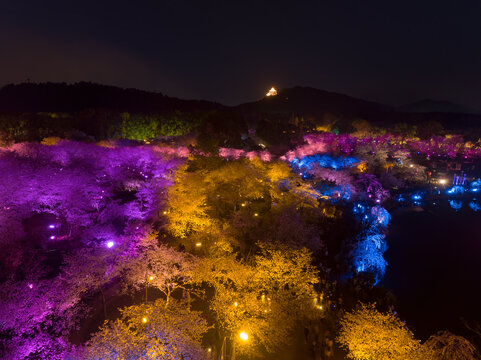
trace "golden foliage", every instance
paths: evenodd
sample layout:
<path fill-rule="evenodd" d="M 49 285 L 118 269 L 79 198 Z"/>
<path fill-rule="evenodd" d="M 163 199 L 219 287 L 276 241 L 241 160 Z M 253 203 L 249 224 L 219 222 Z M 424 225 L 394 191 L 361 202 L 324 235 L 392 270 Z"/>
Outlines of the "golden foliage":
<path fill-rule="evenodd" d="M 347 349 L 349 358 L 357 360 L 413 360 L 419 358 L 421 349 L 419 342 L 414 339 L 412 333 L 400 319 L 393 312 L 381 313 L 376 309 L 374 304 L 361 304 L 357 310 L 345 314 L 341 321 L 341 328 L 337 339 L 343 348 Z"/>
<path fill-rule="evenodd" d="M 207 359 L 206 353 L 201 347 L 202 337 L 209 328 L 199 312 L 190 310 L 186 304 L 179 302 L 172 303 L 167 309 L 164 305 L 163 300 L 159 299 L 153 303 L 132 306 L 121 309 L 121 318 L 114 321 L 105 322 L 100 331 L 96 333 L 88 343 L 82 358 L 89 359 L 157 359 L 173 360 L 181 358 L 198 359 Z"/>
<path fill-rule="evenodd" d="M 204 177 L 199 173 L 187 172 L 185 167 L 177 171 L 174 187 L 170 187 L 168 195 L 168 201 L 169 209 L 167 216 L 169 221 L 168 226 L 169 231 L 176 236 L 185 237 L 193 231 L 206 231 L 213 226 L 213 220 L 207 214 L 207 198 L 205 191 Z"/>
<path fill-rule="evenodd" d="M 237 349 L 241 353 L 251 353 L 257 345 L 271 352 L 290 341 L 293 330 L 298 322 L 320 314 L 314 306 L 314 300 L 318 296 L 313 286 L 318 283 L 318 270 L 311 264 L 312 260 L 311 254 L 307 249 L 295 250 L 285 247 L 281 248 L 263 244 L 258 244 L 260 251 L 259 255 L 255 256 L 251 264 L 237 260 L 234 255 L 203 259 L 198 270 L 197 281 L 209 283 L 215 290 L 215 294 L 210 303 L 211 308 L 216 314 L 221 327 L 236 341 L 237 334 L 241 331 L 247 331 L 250 340 Z"/>
<path fill-rule="evenodd" d="M 60 137 L 56 137 L 52 136 L 51 137 L 47 137 L 42 140 L 41 142 L 43 145 L 47 145 L 52 146 L 50 145 L 55 145 L 62 140 Z"/>

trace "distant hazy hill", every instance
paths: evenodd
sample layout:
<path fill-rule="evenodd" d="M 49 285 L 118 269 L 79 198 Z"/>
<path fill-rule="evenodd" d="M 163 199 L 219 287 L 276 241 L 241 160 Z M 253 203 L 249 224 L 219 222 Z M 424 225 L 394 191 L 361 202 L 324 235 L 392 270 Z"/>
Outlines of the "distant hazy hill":
<path fill-rule="evenodd" d="M 219 109 L 225 108 L 220 104 L 206 101 L 192 100 L 184 100 L 166 96 L 160 93 L 149 92 L 135 89 L 128 89 L 85 82 L 75 83 L 76 84 L 54 83 L 26 83 L 15 85 L 7 85 L 0 89 L 0 112 L 46 112 L 50 111 L 63 112 L 75 112 L 87 109 L 104 109 L 121 111 L 144 112 L 163 112 L 175 110 L 185 111 Z"/>
<path fill-rule="evenodd" d="M 242 104 L 237 107 L 240 111 L 248 113 L 252 112 L 271 113 L 300 113 L 316 115 L 324 113 L 328 113 L 342 115 L 352 117 L 369 117 L 373 115 L 391 111 L 392 107 L 381 104 L 360 99 L 341 94 L 308 87 L 295 87 L 287 89 L 280 90 L 276 96 L 266 97 L 258 101 Z"/>
<path fill-rule="evenodd" d="M 458 104 L 447 101 L 440 101 L 429 99 L 425 99 L 420 101 L 405 105 L 396 108 L 397 111 L 413 113 L 446 113 L 469 114 L 476 114 L 480 111 L 473 110 Z"/>

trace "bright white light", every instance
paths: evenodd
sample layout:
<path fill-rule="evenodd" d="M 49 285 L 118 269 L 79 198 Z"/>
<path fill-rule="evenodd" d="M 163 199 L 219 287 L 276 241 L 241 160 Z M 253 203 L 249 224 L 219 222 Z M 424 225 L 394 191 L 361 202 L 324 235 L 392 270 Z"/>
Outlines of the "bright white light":
<path fill-rule="evenodd" d="M 246 332 L 242 331 L 242 333 L 241 331 L 239 335 L 241 339 L 241 340 L 246 341 L 248 340 L 248 334 Z"/>
<path fill-rule="evenodd" d="M 52 235 L 51 237 L 50 235 L 50 239 L 53 240 L 56 238 L 56 237 Z"/>
<path fill-rule="evenodd" d="M 443 185 L 447 183 L 447 180 L 445 179 L 441 179 L 440 178 L 439 183 Z"/>
<path fill-rule="evenodd" d="M 194 245 L 197 247 L 203 246 L 202 245 L 202 243 L 199 242 Z"/>
<path fill-rule="evenodd" d="M 112 241 L 108 241 L 107 243 L 107 247 L 110 248 L 112 248 L 114 244 L 114 242 Z"/>
<path fill-rule="evenodd" d="M 55 227 L 56 226 L 52 224 L 50 225 L 49 226 L 50 229 L 54 229 Z"/>
<path fill-rule="evenodd" d="M 149 320 L 145 317 L 142 318 L 143 323 L 145 323 Z"/>

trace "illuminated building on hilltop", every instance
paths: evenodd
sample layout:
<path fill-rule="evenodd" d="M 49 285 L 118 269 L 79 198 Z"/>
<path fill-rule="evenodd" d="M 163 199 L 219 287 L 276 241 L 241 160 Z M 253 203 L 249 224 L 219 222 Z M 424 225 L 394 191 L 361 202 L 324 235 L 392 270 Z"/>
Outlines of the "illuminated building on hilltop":
<path fill-rule="evenodd" d="M 277 95 L 277 91 L 273 86 L 266 94 L 266 96 L 273 96 Z"/>

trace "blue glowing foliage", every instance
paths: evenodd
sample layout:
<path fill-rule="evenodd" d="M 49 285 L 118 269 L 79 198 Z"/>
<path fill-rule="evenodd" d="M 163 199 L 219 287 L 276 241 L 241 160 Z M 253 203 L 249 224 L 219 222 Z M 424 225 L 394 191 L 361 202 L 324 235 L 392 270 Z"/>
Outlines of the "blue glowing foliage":
<path fill-rule="evenodd" d="M 352 190 L 350 186 L 348 185 L 332 186 L 324 185 L 318 191 L 321 196 L 327 196 L 331 199 L 330 200 L 335 202 L 337 200 L 344 200 L 348 201 L 351 200 L 352 194 Z"/>
<path fill-rule="evenodd" d="M 375 221 L 376 225 L 380 226 L 387 227 L 391 218 L 391 216 L 388 211 L 384 208 L 378 205 L 371 208 L 371 214 L 375 219 Z"/>
<path fill-rule="evenodd" d="M 366 207 L 360 203 L 355 203 L 353 206 L 353 213 L 356 214 L 364 214 Z"/>
<path fill-rule="evenodd" d="M 449 203 L 451 207 L 452 208 L 456 211 L 458 211 L 462 208 L 463 202 L 464 201 L 458 200 L 449 200 Z"/>
<path fill-rule="evenodd" d="M 307 170 L 311 170 L 314 166 L 318 166 L 322 168 L 328 168 L 336 170 L 346 168 L 350 168 L 356 165 L 360 161 L 356 158 L 352 157 L 333 157 L 326 154 L 318 155 L 307 156 L 301 159 L 295 158 L 291 161 L 291 166 L 296 166 L 300 169 Z"/>
<path fill-rule="evenodd" d="M 449 195 L 460 195 L 464 194 L 465 190 L 463 186 L 457 185 L 454 186 L 450 188 L 445 192 Z"/>
<path fill-rule="evenodd" d="M 411 199 L 415 202 L 420 202 L 418 201 L 422 200 L 422 195 L 418 193 L 414 193 L 413 195 L 412 193 Z"/>
<path fill-rule="evenodd" d="M 471 188 L 481 188 L 481 179 L 478 179 L 474 181 L 470 184 Z"/>
<path fill-rule="evenodd" d="M 376 282 L 377 284 L 384 275 L 387 263 L 383 256 L 383 255 L 387 248 L 385 240 L 385 235 L 378 233 L 375 234 L 365 235 L 361 237 L 355 250 L 354 251 L 354 266 L 357 272 L 367 272 L 372 273 L 375 277 Z"/>
<path fill-rule="evenodd" d="M 481 210 L 481 207 L 477 199 L 473 199 L 473 200 L 468 203 L 470 204 L 468 204 L 471 209 L 476 212 L 480 210 Z"/>

